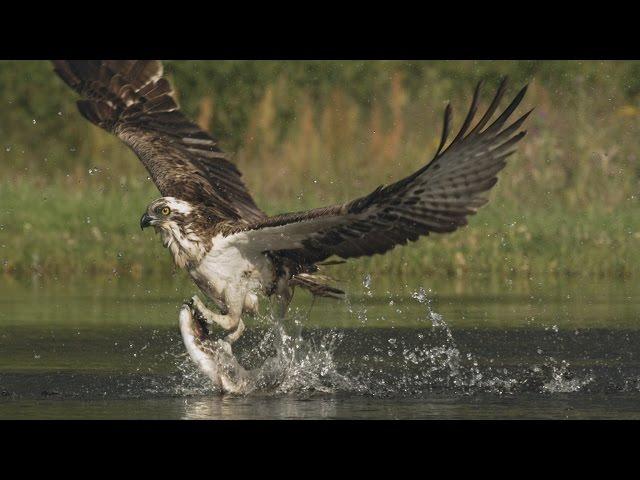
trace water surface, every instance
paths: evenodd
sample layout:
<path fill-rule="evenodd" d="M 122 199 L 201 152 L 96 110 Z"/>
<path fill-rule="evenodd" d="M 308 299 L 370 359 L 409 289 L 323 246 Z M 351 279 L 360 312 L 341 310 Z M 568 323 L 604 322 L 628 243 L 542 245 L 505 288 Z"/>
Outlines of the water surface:
<path fill-rule="evenodd" d="M 23 280 L 0 277 L 0 418 L 53 418 L 236 419 L 273 418 L 442 419 L 477 418 L 640 418 L 640 289 L 634 282 L 537 279 L 515 281 L 487 278 L 460 280 L 409 279 L 390 283 L 387 276 L 355 278 L 344 287 L 350 294 L 347 302 L 320 300 L 312 303 L 305 292 L 299 292 L 283 331 L 275 327 L 266 315 L 249 322 L 248 332 L 233 349 L 247 369 L 258 367 L 268 358 L 278 358 L 277 381 L 245 396 L 220 396 L 187 358 L 177 326 L 178 306 L 195 291 L 186 278 L 177 275 L 168 282 L 86 278 L 70 281 L 36 278 Z"/>

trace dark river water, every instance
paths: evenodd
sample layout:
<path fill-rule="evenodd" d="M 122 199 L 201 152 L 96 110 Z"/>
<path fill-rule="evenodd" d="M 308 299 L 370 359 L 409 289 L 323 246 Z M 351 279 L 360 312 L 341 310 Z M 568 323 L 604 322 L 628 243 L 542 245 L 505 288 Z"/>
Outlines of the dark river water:
<path fill-rule="evenodd" d="M 178 275 L 168 283 L 149 285 L 149 281 L 86 278 L 63 282 L 39 278 L 18 280 L 0 276 L 0 419 L 497 419 L 524 418 L 583 419 L 640 419 L 640 287 L 630 281 L 531 279 L 516 281 L 486 278 L 459 280 L 414 279 L 390 282 L 364 276 L 344 285 L 350 296 L 347 302 L 320 300 L 312 304 L 305 292 L 299 292 L 283 330 L 275 327 L 267 315 L 249 321 L 247 332 L 233 349 L 245 368 L 258 368 L 268 359 L 276 358 L 276 381 L 242 396 L 221 395 L 188 359 L 177 325 L 178 306 L 195 292 L 188 280 Z"/>

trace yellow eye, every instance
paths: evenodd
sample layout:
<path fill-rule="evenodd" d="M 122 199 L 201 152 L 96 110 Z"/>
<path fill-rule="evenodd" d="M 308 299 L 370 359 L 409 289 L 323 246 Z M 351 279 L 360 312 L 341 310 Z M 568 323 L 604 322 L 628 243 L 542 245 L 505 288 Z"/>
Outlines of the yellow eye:
<path fill-rule="evenodd" d="M 170 211 L 170 208 L 166 206 L 162 208 L 161 213 L 166 216 L 169 215 Z"/>

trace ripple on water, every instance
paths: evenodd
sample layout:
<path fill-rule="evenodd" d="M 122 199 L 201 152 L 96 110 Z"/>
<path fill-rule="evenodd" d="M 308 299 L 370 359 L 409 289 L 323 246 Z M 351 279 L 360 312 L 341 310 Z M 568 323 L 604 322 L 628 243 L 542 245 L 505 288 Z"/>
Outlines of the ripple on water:
<path fill-rule="evenodd" d="M 304 313 L 292 312 L 295 333 L 289 332 L 282 326 L 270 321 L 269 329 L 247 333 L 236 349 L 237 360 L 248 368 L 245 386 L 242 393 L 291 394 L 335 393 L 342 392 L 379 396 L 413 396 L 431 392 L 462 394 L 482 393 L 507 394 L 522 392 L 555 393 L 576 392 L 595 381 L 593 373 L 573 371 L 569 362 L 548 356 L 541 363 L 506 365 L 499 357 L 481 358 L 478 352 L 465 351 L 458 346 L 453 332 L 443 317 L 433 310 L 429 295 L 423 288 L 413 293 L 412 298 L 424 307 L 422 319 L 425 328 L 397 329 L 324 329 L 304 330 Z M 173 391 L 180 395 L 200 395 L 216 392 L 208 378 L 201 374 L 186 354 L 181 354 L 175 361 L 181 376 Z M 367 308 L 350 305 L 350 313 L 366 324 Z M 370 278 L 364 287 L 369 290 Z"/>

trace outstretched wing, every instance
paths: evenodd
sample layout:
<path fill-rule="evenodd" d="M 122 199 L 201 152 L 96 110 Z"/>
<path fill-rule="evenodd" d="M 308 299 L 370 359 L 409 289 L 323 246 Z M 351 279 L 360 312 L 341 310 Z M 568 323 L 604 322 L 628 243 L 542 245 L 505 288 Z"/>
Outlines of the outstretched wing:
<path fill-rule="evenodd" d="M 496 174 L 505 166 L 507 157 L 512 154 L 518 141 L 527 133 L 519 130 L 530 111 L 511 123 L 507 122 L 525 95 L 526 87 L 522 89 L 504 111 L 488 126 L 504 94 L 506 81 L 502 81 L 492 102 L 480 120 L 471 128 L 477 112 L 480 83 L 476 88 L 469 112 L 459 132 L 445 149 L 450 129 L 451 109 L 446 106 L 441 143 L 433 160 L 415 173 L 391 185 L 378 188 L 370 194 L 348 203 L 304 212 L 280 215 L 252 223 L 243 232 L 243 237 L 257 248 L 293 257 L 302 262 L 317 262 L 333 255 L 344 258 L 357 257 L 383 253 L 398 245 L 403 245 L 431 232 L 444 233 L 454 231 L 467 223 L 467 216 L 476 213 L 477 209 L 487 202 L 486 194 L 497 182 Z"/>
<path fill-rule="evenodd" d="M 180 110 L 170 83 L 163 75 L 163 67 L 161 61 L 120 61 L 116 60 L 88 61 L 57 60 L 53 62 L 57 74 L 72 88 L 82 95 L 83 99 L 78 102 L 79 111 L 88 120 L 119 137 L 135 152 L 149 172 L 151 177 L 163 196 L 171 196 L 191 202 L 205 204 L 216 209 L 221 219 L 254 221 L 267 217 L 256 205 L 243 182 L 239 170 L 230 162 L 212 137 L 187 118 Z"/>

